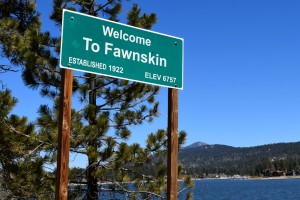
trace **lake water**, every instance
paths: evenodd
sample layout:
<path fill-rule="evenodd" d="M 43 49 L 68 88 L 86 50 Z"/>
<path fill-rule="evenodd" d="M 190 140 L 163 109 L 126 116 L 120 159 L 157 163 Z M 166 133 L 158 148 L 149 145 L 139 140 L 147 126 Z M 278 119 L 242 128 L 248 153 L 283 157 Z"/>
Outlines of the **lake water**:
<path fill-rule="evenodd" d="M 281 179 L 277 180 L 198 180 L 194 181 L 195 185 L 193 192 L 195 200 L 300 200 L 300 179 Z M 178 199 L 184 199 L 183 195 L 180 195 Z"/>
<path fill-rule="evenodd" d="M 194 182 L 195 188 L 194 186 L 193 191 L 194 200 L 300 200 L 300 179 L 294 179 L 260 180 L 229 180 L 195 180 Z M 109 197 L 109 193 L 105 193 L 101 192 L 98 200 L 112 200 L 110 199 L 120 200 L 125 199 L 123 195 L 115 194 L 115 198 Z M 178 195 L 178 200 L 184 200 L 185 196 L 184 192 Z M 157 200 L 160 198 L 155 198 L 151 200 Z M 75 198 L 78 200 L 83 198 Z"/>

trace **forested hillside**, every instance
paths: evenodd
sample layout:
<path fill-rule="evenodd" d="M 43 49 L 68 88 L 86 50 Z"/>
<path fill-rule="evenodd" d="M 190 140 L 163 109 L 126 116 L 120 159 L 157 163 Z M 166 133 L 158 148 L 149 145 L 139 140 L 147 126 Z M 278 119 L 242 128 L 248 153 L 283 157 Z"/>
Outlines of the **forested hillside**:
<path fill-rule="evenodd" d="M 204 145 L 193 148 L 186 148 L 182 150 L 179 155 L 179 160 L 185 167 L 187 175 L 188 173 L 196 177 L 205 177 L 209 175 L 216 174 L 234 175 L 237 174 L 241 175 L 264 176 L 271 176 L 273 171 L 281 171 L 288 174 L 292 172 L 295 174 L 299 173 L 300 161 L 300 142 L 296 142 L 294 143 L 282 143 L 251 147 L 238 148 L 224 145 Z"/>

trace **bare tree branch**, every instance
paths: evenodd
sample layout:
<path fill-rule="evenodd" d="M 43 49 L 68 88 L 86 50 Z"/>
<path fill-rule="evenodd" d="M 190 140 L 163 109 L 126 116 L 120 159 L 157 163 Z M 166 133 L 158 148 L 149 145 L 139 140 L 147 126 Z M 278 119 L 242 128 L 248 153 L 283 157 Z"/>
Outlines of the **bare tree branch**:
<path fill-rule="evenodd" d="M 11 72 L 17 72 L 20 70 L 14 70 L 12 69 L 13 67 L 9 65 L 0 65 L 0 73 Z"/>
<path fill-rule="evenodd" d="M 108 0 L 107 3 L 95 10 L 95 12 L 100 12 L 98 11 L 102 10 L 107 6 L 112 3 L 113 0 Z"/>

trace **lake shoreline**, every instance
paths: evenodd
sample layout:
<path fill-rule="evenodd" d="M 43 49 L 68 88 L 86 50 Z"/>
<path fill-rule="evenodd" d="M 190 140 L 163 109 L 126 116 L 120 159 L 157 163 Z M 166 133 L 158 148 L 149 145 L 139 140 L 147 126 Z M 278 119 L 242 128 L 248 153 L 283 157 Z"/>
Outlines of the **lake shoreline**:
<path fill-rule="evenodd" d="M 275 180 L 290 179 L 300 179 L 300 176 L 280 176 L 278 177 L 250 177 L 249 180 Z"/>
<path fill-rule="evenodd" d="M 192 180 L 277 180 L 294 179 L 300 179 L 300 176 L 280 176 L 278 177 L 243 177 L 239 178 L 231 177 L 213 178 L 192 178 Z"/>

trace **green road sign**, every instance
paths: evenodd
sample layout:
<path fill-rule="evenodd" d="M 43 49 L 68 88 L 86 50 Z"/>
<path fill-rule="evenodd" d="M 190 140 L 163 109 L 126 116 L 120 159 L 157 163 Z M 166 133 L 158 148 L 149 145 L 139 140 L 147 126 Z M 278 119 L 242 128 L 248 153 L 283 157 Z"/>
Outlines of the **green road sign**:
<path fill-rule="evenodd" d="M 72 11 L 63 10 L 63 18 L 60 67 L 65 68 L 103 75 L 135 81 L 174 88 L 183 89 L 183 39 L 151 31 L 130 26 Z"/>

